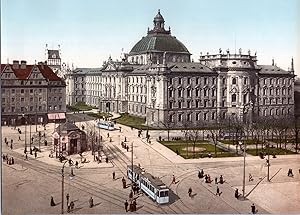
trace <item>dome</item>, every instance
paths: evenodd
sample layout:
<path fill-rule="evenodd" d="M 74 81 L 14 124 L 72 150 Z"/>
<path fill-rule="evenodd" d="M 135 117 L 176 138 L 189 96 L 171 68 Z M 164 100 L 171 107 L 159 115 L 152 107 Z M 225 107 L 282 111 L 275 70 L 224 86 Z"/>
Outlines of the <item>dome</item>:
<path fill-rule="evenodd" d="M 135 54 L 144 53 L 152 51 L 163 52 L 173 52 L 190 54 L 187 48 L 178 40 L 173 36 L 169 34 L 149 34 L 145 37 L 144 37 L 138 42 L 135 45 L 131 50 L 129 54 Z"/>

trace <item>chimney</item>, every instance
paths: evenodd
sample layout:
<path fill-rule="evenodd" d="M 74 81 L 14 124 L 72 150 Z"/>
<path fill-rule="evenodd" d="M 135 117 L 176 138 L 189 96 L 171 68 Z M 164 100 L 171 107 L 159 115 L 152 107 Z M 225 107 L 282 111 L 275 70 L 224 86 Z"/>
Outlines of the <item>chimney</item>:
<path fill-rule="evenodd" d="M 19 69 L 19 61 L 17 60 L 13 60 L 13 69 Z"/>
<path fill-rule="evenodd" d="M 41 65 L 41 68 L 44 69 L 44 63 L 42 62 L 38 62 L 38 65 Z"/>
<path fill-rule="evenodd" d="M 27 61 L 21 60 L 21 67 L 19 68 L 23 69 L 26 69 L 26 62 Z"/>

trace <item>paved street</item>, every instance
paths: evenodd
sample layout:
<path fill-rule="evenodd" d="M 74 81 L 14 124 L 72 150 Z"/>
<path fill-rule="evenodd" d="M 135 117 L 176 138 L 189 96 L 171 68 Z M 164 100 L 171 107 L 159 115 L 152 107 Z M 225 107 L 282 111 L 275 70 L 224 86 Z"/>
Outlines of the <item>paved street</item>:
<path fill-rule="evenodd" d="M 122 132 L 117 130 L 109 132 L 113 142 L 109 142 L 106 137 L 107 131 L 101 129 L 101 134 L 104 139 L 104 150 L 102 157 L 109 157 L 109 163 L 103 162 L 99 163 L 93 161 L 93 157 L 90 152 L 83 155 L 91 162 L 81 165 L 79 169 L 74 169 L 75 177 L 69 179 L 70 168 L 65 168 L 65 194 L 70 193 L 70 199 L 75 201 L 75 209 L 72 213 L 125 213 L 124 202 L 127 198 L 131 188 L 123 189 L 121 183 L 122 176 L 126 177 L 126 166 L 131 163 L 131 142 L 133 142 L 134 164 L 140 164 L 147 172 L 159 177 L 171 190 L 170 194 L 171 204 L 159 206 L 141 193 L 137 197 L 137 213 L 250 213 L 252 202 L 256 205 L 259 213 L 300 213 L 300 175 L 298 171 L 300 167 L 300 155 L 294 155 L 279 156 L 271 160 L 270 173 L 271 182 L 266 181 L 267 169 L 264 160 L 254 156 L 246 157 L 246 199 L 234 199 L 234 191 L 237 187 L 241 193 L 243 174 L 243 157 L 185 160 L 152 139 L 150 144 L 145 142 L 145 138 L 137 138 L 137 130 L 121 125 Z M 3 214 L 48 213 L 60 213 L 61 207 L 61 163 L 54 158 L 48 156 L 52 147 L 51 134 L 54 128 L 54 124 L 47 124 L 46 137 L 50 145 L 41 147 L 42 153 L 38 153 L 37 160 L 31 154 L 27 162 L 23 155 L 24 147 L 24 131 L 21 135 L 22 141 L 18 141 L 19 133 L 11 127 L 2 127 L 2 152 L 15 158 L 15 165 L 2 164 L 3 170 L 2 180 L 3 184 Z M 206 184 L 203 179 L 198 179 L 197 174 L 199 169 L 204 169 L 205 174 L 210 174 L 212 179 L 223 175 L 226 183 L 218 185 L 222 194 L 216 197 L 216 183 Z M 85 125 L 86 129 L 93 128 L 93 121 L 82 122 L 83 115 L 74 115 L 77 126 Z M 3 140 L 5 137 L 14 139 L 13 150 L 6 146 Z M 120 142 L 124 140 L 126 135 L 130 148 L 128 152 L 120 146 Z M 95 207 L 89 208 L 88 201 L 91 195 L 94 199 Z M 51 194 L 58 205 L 54 207 L 50 207 L 50 198 Z M 294 177 L 288 177 L 287 172 L 290 167 L 294 170 Z M 190 186 L 193 190 L 193 198 L 189 197 L 187 191 Z M 171 184 L 173 173 L 176 177 L 177 184 Z M 248 182 L 248 176 L 251 172 L 254 181 Z M 79 156 L 73 155 L 71 159 L 80 161 Z M 27 127 L 27 145 L 29 146 L 29 131 Z M 112 179 L 112 171 L 116 172 L 116 180 Z M 44 132 L 43 127 L 38 127 L 40 131 Z M 25 130 L 23 125 L 20 130 Z M 39 143 L 35 142 L 37 148 Z"/>

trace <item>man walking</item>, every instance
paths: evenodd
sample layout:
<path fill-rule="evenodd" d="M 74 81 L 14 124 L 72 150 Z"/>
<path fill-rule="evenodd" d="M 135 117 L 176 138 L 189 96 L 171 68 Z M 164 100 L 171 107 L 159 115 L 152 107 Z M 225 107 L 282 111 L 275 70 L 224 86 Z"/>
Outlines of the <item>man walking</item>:
<path fill-rule="evenodd" d="M 112 173 L 113 179 L 114 181 L 115 179 L 115 172 Z"/>
<path fill-rule="evenodd" d="M 69 196 L 70 198 L 69 193 L 67 193 L 66 197 L 67 201 L 67 205 L 69 205 Z"/>
<path fill-rule="evenodd" d="M 254 202 L 251 206 L 251 210 L 254 215 L 256 212 L 256 208 L 254 204 Z"/>
<path fill-rule="evenodd" d="M 94 205 L 93 204 L 93 199 L 94 198 L 90 197 L 89 204 L 89 205 L 91 209 Z"/>
<path fill-rule="evenodd" d="M 237 198 L 238 200 L 239 196 L 238 189 L 236 189 L 235 192 L 235 198 Z"/>
<path fill-rule="evenodd" d="M 128 212 L 128 204 L 127 199 L 124 204 L 125 208 L 125 211 Z"/>
<path fill-rule="evenodd" d="M 192 192 L 192 188 L 190 187 L 188 191 L 189 197 L 191 197 Z"/>
<path fill-rule="evenodd" d="M 217 190 L 216 195 L 220 195 L 219 196 L 221 195 L 219 187 L 217 185 Z"/>

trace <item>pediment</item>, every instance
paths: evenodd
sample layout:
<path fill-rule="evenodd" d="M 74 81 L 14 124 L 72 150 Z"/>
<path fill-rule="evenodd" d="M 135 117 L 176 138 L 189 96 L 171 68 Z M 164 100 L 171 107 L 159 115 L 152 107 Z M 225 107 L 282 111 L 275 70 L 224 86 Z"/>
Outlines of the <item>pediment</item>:
<path fill-rule="evenodd" d="M 102 71 L 116 71 L 117 69 L 116 65 L 110 62 L 108 62 L 108 64 L 107 62 L 105 66 L 104 66 Z"/>
<path fill-rule="evenodd" d="M 237 93 L 238 91 L 239 90 L 235 87 L 233 87 L 230 91 L 230 93 Z"/>

